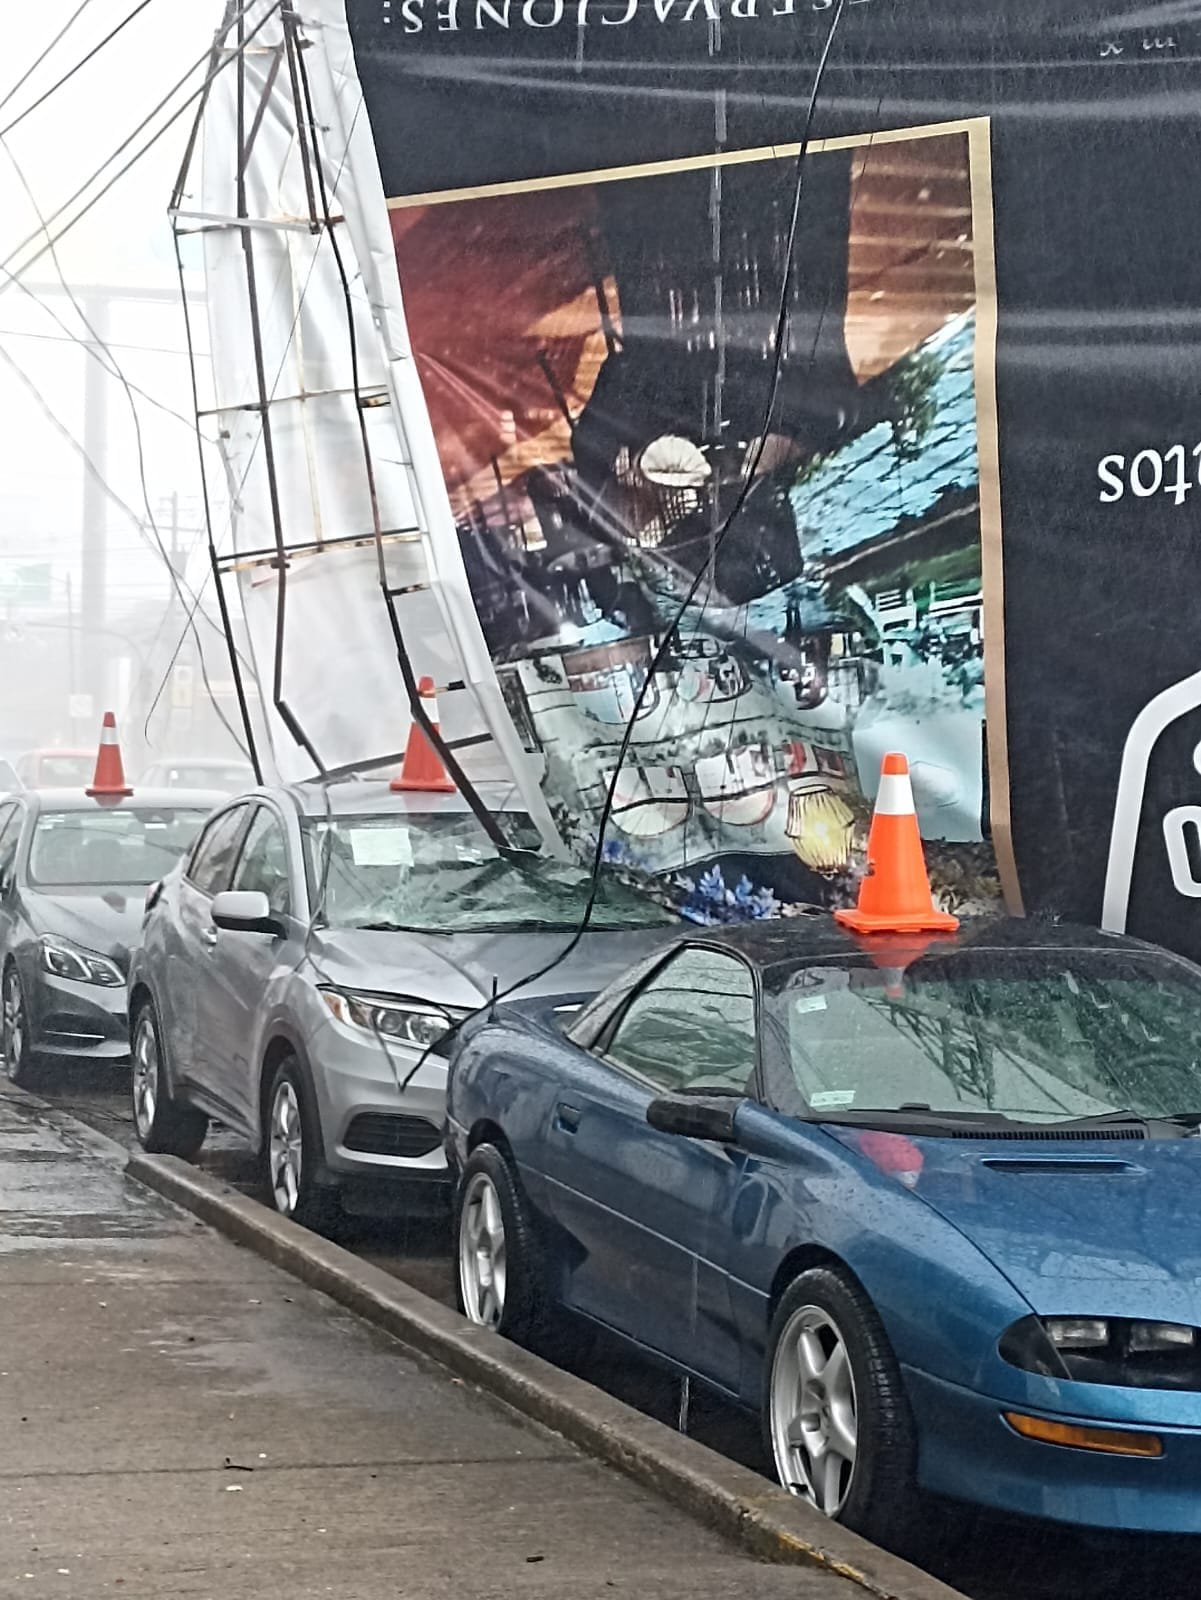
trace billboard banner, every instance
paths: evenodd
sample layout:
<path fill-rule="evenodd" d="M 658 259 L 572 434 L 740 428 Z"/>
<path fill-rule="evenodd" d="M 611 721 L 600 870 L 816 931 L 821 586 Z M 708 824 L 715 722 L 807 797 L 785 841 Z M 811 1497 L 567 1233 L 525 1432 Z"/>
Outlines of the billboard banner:
<path fill-rule="evenodd" d="M 386 195 L 409 329 L 475 605 L 503 692 L 563 832 L 585 845 L 612 787 L 608 859 L 671 879 L 699 919 L 747 918 L 852 898 L 883 752 L 906 751 L 936 890 L 959 911 L 1026 907 L 1138 932 L 1201 955 L 1201 667 L 1191 595 L 1201 595 L 1194 490 L 1201 487 L 1192 188 L 1201 28 L 1181 5 L 1006 0 L 347 0 L 347 20 Z M 820 59 L 829 50 L 803 161 L 797 158 Z M 784 283 L 799 168 L 801 191 L 791 277 Z"/>

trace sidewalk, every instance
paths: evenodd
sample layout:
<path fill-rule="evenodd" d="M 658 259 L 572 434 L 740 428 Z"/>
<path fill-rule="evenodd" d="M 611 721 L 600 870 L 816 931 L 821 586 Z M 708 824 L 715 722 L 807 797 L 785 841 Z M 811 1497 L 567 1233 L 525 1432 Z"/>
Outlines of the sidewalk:
<path fill-rule="evenodd" d="M 863 1590 L 824 1571 L 758 1564 L 659 1499 L 411 1354 L 286 1275 L 219 1237 L 124 1177 L 119 1154 L 83 1127 L 0 1092 L 0 1597 L 149 1600 L 297 1600 L 334 1595 L 340 1600 L 455 1596 L 455 1600 L 611 1596 L 777 1600 L 863 1600 Z"/>

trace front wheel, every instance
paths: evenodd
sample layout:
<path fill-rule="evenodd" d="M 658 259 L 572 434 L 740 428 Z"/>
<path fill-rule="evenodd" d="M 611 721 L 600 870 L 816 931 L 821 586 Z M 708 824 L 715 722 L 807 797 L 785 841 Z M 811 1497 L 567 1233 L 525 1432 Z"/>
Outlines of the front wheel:
<path fill-rule="evenodd" d="M 164 1066 L 160 1027 L 154 1005 L 148 1001 L 138 1011 L 133 1028 L 131 1093 L 135 1127 L 140 1143 L 147 1152 L 169 1154 L 191 1161 L 199 1153 L 208 1130 L 208 1119 L 204 1114 L 179 1102 L 173 1095 Z"/>
<path fill-rule="evenodd" d="M 782 1485 L 830 1517 L 894 1551 L 913 1551 L 921 1544 L 922 1510 L 917 1488 L 915 1432 L 900 1370 L 877 1312 L 858 1284 L 847 1274 L 825 1267 L 804 1272 L 787 1288 L 774 1315 L 769 1335 L 762 1417 L 766 1446 Z"/>
<path fill-rule="evenodd" d="M 264 1148 L 266 1179 L 276 1212 L 316 1232 L 329 1232 L 341 1220 L 342 1212 L 338 1191 L 322 1181 L 322 1146 L 319 1119 L 311 1103 L 301 1066 L 293 1055 L 285 1056 L 276 1071 L 268 1098 L 268 1121 Z"/>
<path fill-rule="evenodd" d="M 15 963 L 10 962 L 4 973 L 2 991 L 2 1044 L 5 1072 L 10 1082 L 19 1087 L 29 1089 L 33 1086 L 36 1075 L 36 1061 L 31 1047 L 29 1015 L 22 981 Z"/>
<path fill-rule="evenodd" d="M 586 1347 L 586 1338 L 561 1308 L 551 1302 L 544 1255 L 530 1208 L 511 1164 L 497 1147 L 483 1143 L 472 1152 L 462 1171 L 457 1191 L 457 1282 L 459 1306 L 469 1320 L 557 1361 L 579 1356 Z"/>

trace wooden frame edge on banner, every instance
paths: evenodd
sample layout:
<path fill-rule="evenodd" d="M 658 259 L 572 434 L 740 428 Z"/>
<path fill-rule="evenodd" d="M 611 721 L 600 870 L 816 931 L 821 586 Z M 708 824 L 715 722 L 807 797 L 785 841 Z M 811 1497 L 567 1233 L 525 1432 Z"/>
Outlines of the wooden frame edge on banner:
<path fill-rule="evenodd" d="M 960 134 L 967 136 L 976 306 L 974 373 L 980 489 L 980 537 L 984 624 L 985 706 L 991 837 L 1005 906 L 1011 915 L 1024 914 L 1012 834 L 1008 751 L 1003 546 L 996 377 L 997 301 L 990 117 L 981 116 L 811 141 L 808 149 L 815 152 L 844 150 Z M 691 157 L 393 197 L 385 203 L 393 211 L 642 178 L 797 157 L 801 144 L 793 142 Z"/>

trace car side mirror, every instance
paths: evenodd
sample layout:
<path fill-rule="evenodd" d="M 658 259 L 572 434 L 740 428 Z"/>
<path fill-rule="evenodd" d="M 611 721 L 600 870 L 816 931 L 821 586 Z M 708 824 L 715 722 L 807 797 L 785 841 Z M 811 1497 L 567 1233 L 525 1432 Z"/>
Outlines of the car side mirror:
<path fill-rule="evenodd" d="M 736 1142 L 735 1117 L 742 1100 L 731 1097 L 665 1096 L 652 1100 L 646 1111 L 646 1122 L 659 1131 L 688 1138 L 714 1141 L 727 1144 Z"/>
<path fill-rule="evenodd" d="M 214 897 L 211 908 L 212 921 L 216 927 L 231 932 L 280 936 L 286 931 L 282 920 L 273 914 L 266 894 L 258 891 L 223 891 Z"/>

